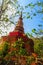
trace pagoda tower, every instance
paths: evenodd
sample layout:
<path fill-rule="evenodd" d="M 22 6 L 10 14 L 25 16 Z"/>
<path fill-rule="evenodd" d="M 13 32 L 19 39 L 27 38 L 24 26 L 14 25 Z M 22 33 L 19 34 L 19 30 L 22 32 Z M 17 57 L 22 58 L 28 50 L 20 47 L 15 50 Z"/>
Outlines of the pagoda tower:
<path fill-rule="evenodd" d="M 24 43 L 23 46 L 23 48 L 25 48 L 29 54 L 30 56 L 34 51 L 34 43 L 32 39 L 31 39 L 27 37 L 29 36 L 25 35 L 23 26 L 23 22 L 22 19 L 23 21 L 22 16 L 22 11 L 17 24 L 15 27 L 14 31 L 12 33 L 11 31 L 8 37 L 11 44 L 12 46 L 12 42 L 13 43 L 17 41 L 19 40 L 17 39 L 22 39 Z"/>
<path fill-rule="evenodd" d="M 23 45 L 23 49 L 27 49 L 26 50 L 30 56 L 33 52 L 34 54 L 34 43 L 32 39 L 28 38 L 28 37 L 24 32 L 23 23 L 22 19 L 23 21 L 22 16 L 22 11 L 17 24 L 15 27 L 14 31 L 9 33 L 9 35 L 8 36 L 4 36 L 2 37 L 3 43 L 5 41 L 9 42 L 10 46 L 11 46 L 10 51 L 12 50 L 12 45 L 17 41 L 21 39 L 23 40 L 24 44 Z"/>
<path fill-rule="evenodd" d="M 19 32 L 24 33 L 23 23 L 22 20 L 23 20 L 22 17 L 22 11 L 21 14 L 19 18 L 18 23 L 17 23 L 15 28 L 14 31 L 15 32 Z"/>

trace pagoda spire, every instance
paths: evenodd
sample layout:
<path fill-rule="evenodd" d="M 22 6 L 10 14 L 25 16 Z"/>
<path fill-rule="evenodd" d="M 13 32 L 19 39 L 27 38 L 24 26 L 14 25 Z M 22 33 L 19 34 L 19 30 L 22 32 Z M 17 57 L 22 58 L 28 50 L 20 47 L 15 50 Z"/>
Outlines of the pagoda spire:
<path fill-rule="evenodd" d="M 14 30 L 16 33 L 16 31 L 19 32 L 24 33 L 23 23 L 22 19 L 23 21 L 22 15 L 22 11 L 18 21 Z"/>
<path fill-rule="evenodd" d="M 20 19 L 22 19 L 22 12 L 21 10 Z"/>

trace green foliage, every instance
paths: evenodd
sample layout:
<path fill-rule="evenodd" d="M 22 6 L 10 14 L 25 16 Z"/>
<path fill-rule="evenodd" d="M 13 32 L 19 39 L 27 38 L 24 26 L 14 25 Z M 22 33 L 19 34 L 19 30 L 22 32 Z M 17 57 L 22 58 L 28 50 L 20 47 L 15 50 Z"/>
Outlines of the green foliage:
<path fill-rule="evenodd" d="M 43 30 L 40 30 L 41 33 L 43 33 Z"/>
<path fill-rule="evenodd" d="M 29 33 L 27 33 L 25 34 L 29 37 L 33 37 L 31 32 L 31 34 Z"/>
<path fill-rule="evenodd" d="M 4 51 L 0 50 L 0 57 L 3 57 L 3 52 Z"/>
<path fill-rule="evenodd" d="M 34 13 L 33 16 L 36 16 L 36 13 Z"/>
<path fill-rule="evenodd" d="M 8 56 L 10 60 L 10 57 L 17 55 L 15 54 L 19 55 L 28 56 L 26 59 L 27 63 L 27 65 L 30 65 L 32 61 L 35 61 L 34 57 L 32 56 L 29 57 L 27 52 L 25 48 L 22 48 L 22 47 L 24 43 L 22 38 L 20 38 L 14 43 L 13 47 L 18 49 L 16 51 L 12 50 L 13 51 L 9 54 L 8 55 L 9 43 L 7 42 L 5 42 L 3 48 L 0 52 L 0 57 L 4 57 Z M 42 57 L 43 55 L 43 37 L 41 38 L 32 38 L 34 42 L 34 49 L 35 53 L 39 54 L 38 55 L 38 57 Z M 8 61 L 9 61 L 9 60 L 8 59 Z"/>
<path fill-rule="evenodd" d="M 35 6 L 35 5 L 36 4 L 30 3 L 26 5 L 25 8 L 31 7 L 32 8 L 36 7 Z"/>
<path fill-rule="evenodd" d="M 40 6 L 41 6 L 41 2 L 37 2 L 37 5 Z"/>
<path fill-rule="evenodd" d="M 9 46 L 8 47 L 8 42 L 5 42 L 2 50 L 3 54 L 4 57 L 8 52 Z"/>
<path fill-rule="evenodd" d="M 3 45 L 1 50 L 0 51 L 0 57 L 5 57 L 8 53 L 9 46 L 8 42 L 5 42 L 4 45 Z"/>
<path fill-rule="evenodd" d="M 22 55 L 26 55 L 27 54 L 26 49 L 20 48 L 18 52 L 18 54 Z"/>
<path fill-rule="evenodd" d="M 13 52 L 17 53 L 15 54 L 23 55 L 27 55 L 28 54 L 25 48 L 23 48 L 24 43 L 21 37 L 20 39 L 19 37 L 18 42 L 17 40 L 14 44 L 14 48 L 17 48 L 18 50 Z"/>
<path fill-rule="evenodd" d="M 22 46 L 24 43 L 22 39 L 23 38 L 20 38 L 14 43 L 14 47 L 22 47 Z"/>
<path fill-rule="evenodd" d="M 35 53 L 37 53 L 40 58 L 43 54 L 43 38 L 35 38 L 33 39 L 34 43 L 34 49 Z"/>
<path fill-rule="evenodd" d="M 5 21 L 8 22 L 10 20 L 6 17 L 2 19 Z"/>
<path fill-rule="evenodd" d="M 35 61 L 35 60 L 33 56 L 31 56 L 27 58 L 27 65 L 29 65 L 33 62 L 31 61 Z"/>
<path fill-rule="evenodd" d="M 32 29 L 32 32 L 35 33 L 36 31 L 36 29 Z"/>
<path fill-rule="evenodd" d="M 27 16 L 27 19 L 31 18 L 30 17 L 30 16 L 31 15 Z"/>
<path fill-rule="evenodd" d="M 3 51 L 7 51 L 8 49 L 8 42 L 5 42 L 4 44 Z"/>
<path fill-rule="evenodd" d="M 37 26 L 42 27 L 42 25 L 40 24 Z"/>

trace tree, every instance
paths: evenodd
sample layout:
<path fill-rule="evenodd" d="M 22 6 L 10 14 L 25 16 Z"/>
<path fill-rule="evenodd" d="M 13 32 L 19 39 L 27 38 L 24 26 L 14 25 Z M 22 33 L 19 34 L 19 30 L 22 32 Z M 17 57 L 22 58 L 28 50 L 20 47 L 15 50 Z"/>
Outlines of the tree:
<path fill-rule="evenodd" d="M 35 54 L 36 52 L 40 58 L 41 57 L 43 56 L 43 37 L 39 38 L 33 39 L 35 44 L 34 47 Z"/>
<path fill-rule="evenodd" d="M 0 7 L 0 27 L 3 27 L 4 29 L 8 29 L 8 27 L 10 27 L 11 25 L 15 23 L 11 20 L 12 17 L 11 16 L 14 16 L 13 14 L 15 14 L 14 10 L 16 10 L 14 7 L 12 7 L 13 5 L 16 6 L 16 4 L 15 3 L 18 1 L 16 0 L 14 2 L 10 0 L 7 0 L 7 1 L 6 0 L 2 0 L 2 2 Z M 0 28 L 0 34 L 4 33 L 4 31 Z M 10 16 L 8 15 L 9 14 L 8 12 L 10 8 L 10 14 L 11 14 Z M 5 31 L 7 33 L 7 32 Z M 13 11 L 13 12 L 12 11 Z M 7 12 L 7 13 L 6 13 Z M 8 13 L 8 14 L 7 13 Z"/>

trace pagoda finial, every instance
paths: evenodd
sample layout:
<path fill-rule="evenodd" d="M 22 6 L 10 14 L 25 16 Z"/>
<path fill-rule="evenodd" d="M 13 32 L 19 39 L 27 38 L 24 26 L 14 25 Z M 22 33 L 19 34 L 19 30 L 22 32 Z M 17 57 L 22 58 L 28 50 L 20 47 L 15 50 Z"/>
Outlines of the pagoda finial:
<path fill-rule="evenodd" d="M 22 10 L 21 12 L 21 19 L 22 17 Z"/>
<path fill-rule="evenodd" d="M 22 19 L 22 10 L 20 14 L 20 19 Z"/>

